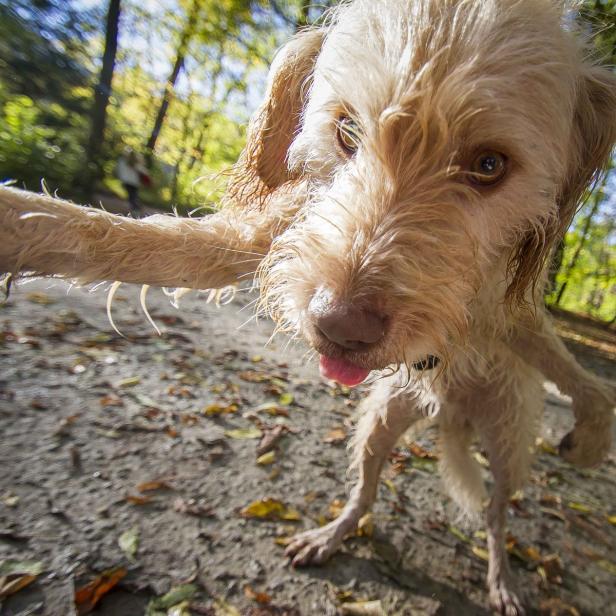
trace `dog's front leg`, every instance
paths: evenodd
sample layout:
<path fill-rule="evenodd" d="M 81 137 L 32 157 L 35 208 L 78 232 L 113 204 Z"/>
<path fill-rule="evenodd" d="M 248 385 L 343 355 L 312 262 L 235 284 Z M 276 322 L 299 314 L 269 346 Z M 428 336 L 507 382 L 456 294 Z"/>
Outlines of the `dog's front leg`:
<path fill-rule="evenodd" d="M 51 197 L 0 186 L 0 272 L 16 274 L 23 272 L 64 277 L 84 284 L 101 281 L 117 281 L 171 287 L 212 289 L 234 284 L 244 275 L 252 274 L 269 250 L 272 239 L 286 227 L 297 208 L 292 195 L 273 196 L 262 208 L 227 207 L 212 215 L 197 220 L 159 214 L 138 221 L 94 209 L 81 207 Z"/>
<path fill-rule="evenodd" d="M 562 393 L 571 396 L 575 423 L 575 428 L 563 438 L 560 444 L 560 454 L 569 462 L 586 467 L 598 465 L 605 457 L 611 448 L 614 398 L 608 387 L 597 377 L 581 367 L 557 335 L 547 316 L 539 314 L 535 323 L 526 323 L 517 325 L 511 334 L 510 343 L 516 353 L 556 385 Z"/>
<path fill-rule="evenodd" d="M 321 528 L 307 531 L 296 536 L 286 550 L 286 555 L 291 558 L 293 566 L 300 566 L 323 563 L 338 549 L 346 535 L 356 529 L 359 520 L 370 508 L 376 497 L 380 472 L 392 448 L 412 423 L 419 420 L 422 416 L 413 401 L 395 389 L 381 381 L 364 401 L 361 410 L 363 414 L 358 425 L 353 444 L 355 459 L 353 466 L 358 466 L 359 477 L 341 514 L 333 521 Z"/>

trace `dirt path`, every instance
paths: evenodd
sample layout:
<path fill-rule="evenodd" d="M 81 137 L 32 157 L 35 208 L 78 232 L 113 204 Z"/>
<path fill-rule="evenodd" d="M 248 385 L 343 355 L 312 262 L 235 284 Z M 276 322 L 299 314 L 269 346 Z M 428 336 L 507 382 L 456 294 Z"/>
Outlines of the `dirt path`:
<path fill-rule="evenodd" d="M 62 283 L 38 282 L 20 286 L 0 311 L 0 465 L 0 561 L 11 564 L 25 571 L 24 561 L 41 562 L 35 582 L 4 599 L 1 615 L 49 614 L 54 616 L 75 615 L 74 592 L 101 572 L 118 567 L 127 574 L 102 600 L 95 614 L 126 616 L 143 615 L 150 601 L 183 583 L 193 611 L 176 609 L 175 614 L 325 615 L 343 613 L 343 604 L 378 599 L 385 614 L 474 616 L 486 614 L 484 538 L 481 528 L 460 521 L 443 493 L 435 471 L 430 434 L 411 450 L 400 447 L 381 483 L 371 536 L 352 538 L 325 567 L 294 571 L 285 564 L 282 545 L 295 531 L 322 523 L 336 513 L 347 492 L 345 443 L 360 392 L 348 393 L 320 381 L 303 348 L 288 347 L 282 337 L 264 348 L 272 330 L 268 321 L 238 329 L 251 316 L 244 297 L 218 310 L 199 295 L 188 296 L 176 312 L 160 292 L 151 291 L 148 302 L 153 318 L 166 332 L 158 338 L 140 312 L 137 287 L 122 287 L 113 308 L 114 319 L 128 339 L 116 335 L 106 318 L 104 292 L 70 291 Z M 512 567 L 534 613 L 616 615 L 616 525 L 616 467 L 615 455 L 597 471 L 581 472 L 563 463 L 550 448 L 572 424 L 567 401 L 549 393 L 542 442 L 527 490 L 510 506 Z M 242 510 L 262 498 L 277 499 L 293 510 L 286 516 L 300 520 L 261 520 L 242 517 Z M 616 367 L 609 346 L 595 349 L 579 340 L 581 360 L 616 381 Z M 256 464 L 259 430 L 271 434 L 277 425 L 284 434 L 268 464 Z M 168 610 L 151 603 L 148 614 L 166 614 Z"/>

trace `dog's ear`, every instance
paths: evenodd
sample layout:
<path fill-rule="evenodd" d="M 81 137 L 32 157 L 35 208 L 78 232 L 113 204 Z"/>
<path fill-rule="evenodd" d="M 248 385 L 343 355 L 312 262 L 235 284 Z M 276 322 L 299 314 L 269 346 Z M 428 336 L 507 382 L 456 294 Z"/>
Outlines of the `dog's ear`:
<path fill-rule="evenodd" d="M 589 189 L 597 182 L 608 167 L 616 140 L 616 75 L 607 68 L 588 64 L 583 69 L 579 82 L 569 151 L 570 156 L 566 169 L 566 175 L 557 198 L 557 217 L 540 233 L 533 231 L 520 243 L 509 262 L 510 280 L 506 295 L 507 300 L 524 305 L 528 288 L 536 288 L 546 261 L 550 255 L 554 245 L 561 240 Z"/>
<path fill-rule="evenodd" d="M 238 162 L 229 187 L 228 194 L 244 202 L 271 192 L 292 178 L 289 173 L 286 160 L 288 150 L 294 137 L 298 130 L 315 63 L 320 51 L 324 36 L 324 31 L 320 29 L 309 29 L 299 33 L 278 52 L 270 69 L 265 100 L 253 117 L 249 126 L 246 146 Z"/>

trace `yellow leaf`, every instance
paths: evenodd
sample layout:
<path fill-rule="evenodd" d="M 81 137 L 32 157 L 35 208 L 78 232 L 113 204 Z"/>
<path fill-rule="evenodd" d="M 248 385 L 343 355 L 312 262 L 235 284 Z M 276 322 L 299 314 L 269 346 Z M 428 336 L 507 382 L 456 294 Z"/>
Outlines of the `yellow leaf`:
<path fill-rule="evenodd" d="M 251 358 L 251 362 L 254 363 L 259 363 L 263 361 L 263 357 L 264 356 L 256 354 L 258 355 L 253 355 Z"/>
<path fill-rule="evenodd" d="M 202 413 L 207 416 L 214 416 L 224 414 L 228 414 L 237 412 L 238 408 L 238 404 L 223 405 L 216 403 L 206 406 L 202 411 Z"/>
<path fill-rule="evenodd" d="M 126 388 L 135 386 L 139 384 L 140 382 L 140 377 L 138 376 L 132 376 L 134 377 L 130 377 L 120 380 L 116 385 L 120 388 Z"/>
<path fill-rule="evenodd" d="M 344 507 L 344 503 L 341 499 L 336 499 L 330 503 L 329 508 L 329 513 L 330 519 L 334 519 L 338 517 L 342 512 Z"/>
<path fill-rule="evenodd" d="M 258 457 L 256 462 L 260 465 L 268 465 L 274 463 L 276 459 L 276 455 L 274 450 L 271 451 L 266 453 Z"/>
<path fill-rule="evenodd" d="M 450 525 L 448 528 L 449 532 L 457 538 L 462 541 L 466 543 L 470 543 L 471 539 L 465 534 L 453 525 Z"/>
<path fill-rule="evenodd" d="M 394 483 L 389 479 L 383 479 L 383 482 L 392 493 L 392 494 L 397 495 L 397 490 Z"/>
<path fill-rule="evenodd" d="M 279 396 L 279 404 L 280 404 L 284 406 L 288 406 L 292 404 L 294 400 L 294 397 L 292 393 L 287 392 L 283 393 Z"/>
<path fill-rule="evenodd" d="M 489 555 L 488 551 L 483 548 L 479 547 L 480 546 L 473 545 L 471 549 L 472 549 L 473 554 L 479 558 L 485 561 L 489 561 Z"/>
<path fill-rule="evenodd" d="M 592 512 L 592 509 L 586 505 L 585 505 L 581 503 L 573 502 L 569 502 L 567 506 L 571 509 L 572 509 L 581 513 L 583 513 L 587 514 Z"/>
<path fill-rule="evenodd" d="M 261 430 L 255 427 L 249 427 L 251 428 L 229 430 L 225 431 L 225 435 L 230 438 L 242 440 L 249 439 L 254 439 L 261 438 L 262 434 Z"/>
<path fill-rule="evenodd" d="M 605 559 L 602 559 L 597 561 L 597 565 L 612 575 L 616 576 L 616 564 L 612 562 Z"/>
<path fill-rule="evenodd" d="M 274 519 L 292 521 L 296 521 L 301 519 L 301 514 L 297 511 L 287 507 L 279 500 L 271 498 L 264 498 L 250 504 L 240 511 L 240 515 L 247 518 Z"/>
<path fill-rule="evenodd" d="M 536 447 L 545 453 L 552 455 L 558 455 L 558 450 L 551 444 L 543 439 L 544 438 L 538 437 L 535 442 Z"/>
<path fill-rule="evenodd" d="M 612 515 L 607 517 L 608 522 L 613 525 L 616 525 L 616 515 Z"/>

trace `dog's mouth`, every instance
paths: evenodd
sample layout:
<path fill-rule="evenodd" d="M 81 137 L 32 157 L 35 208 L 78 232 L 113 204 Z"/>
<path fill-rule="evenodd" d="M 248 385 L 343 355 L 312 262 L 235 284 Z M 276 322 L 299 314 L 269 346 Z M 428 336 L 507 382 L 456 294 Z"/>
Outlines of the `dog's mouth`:
<path fill-rule="evenodd" d="M 327 379 L 333 380 L 342 385 L 353 387 L 363 383 L 369 376 L 372 370 L 358 366 L 346 359 L 330 357 L 325 355 L 320 355 L 319 368 L 321 376 Z M 415 362 L 411 365 L 412 369 L 421 372 L 434 369 L 440 364 L 440 358 L 434 355 L 428 355 L 423 359 Z"/>
<path fill-rule="evenodd" d="M 319 365 L 320 373 L 322 377 L 335 381 L 346 386 L 351 387 L 361 384 L 369 375 L 371 370 L 360 367 L 343 358 L 337 358 L 321 355 Z"/>

